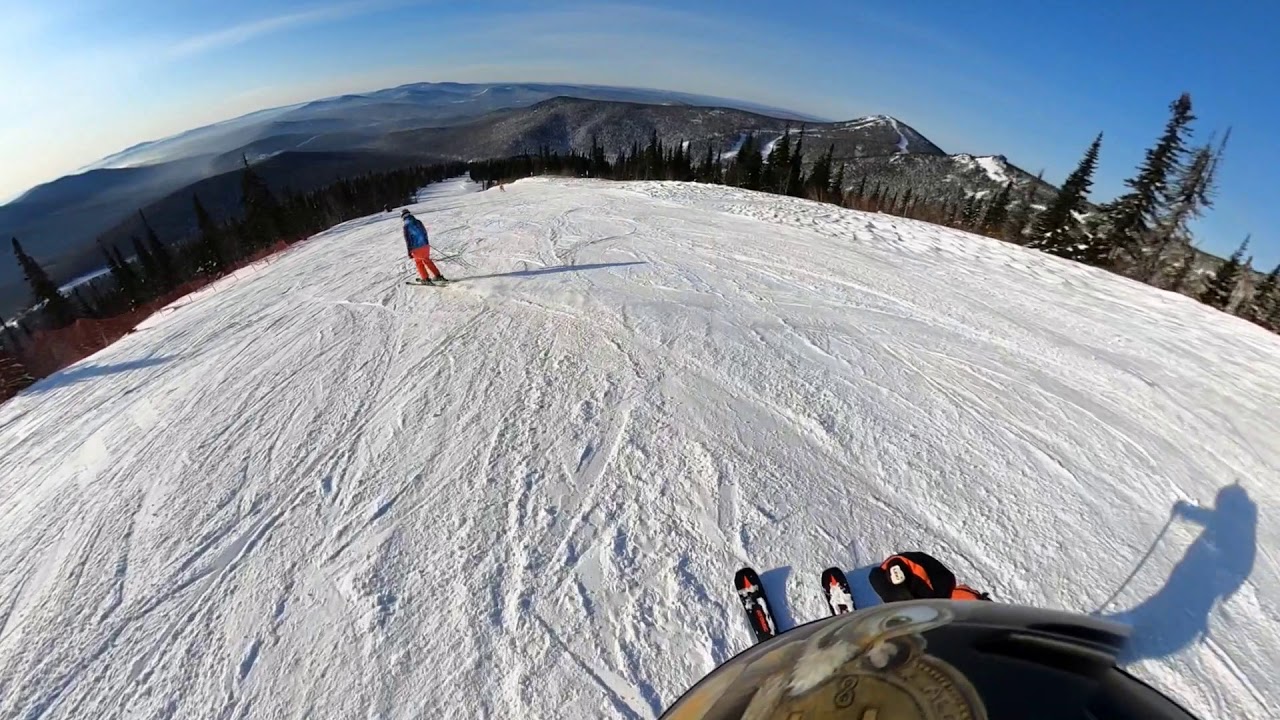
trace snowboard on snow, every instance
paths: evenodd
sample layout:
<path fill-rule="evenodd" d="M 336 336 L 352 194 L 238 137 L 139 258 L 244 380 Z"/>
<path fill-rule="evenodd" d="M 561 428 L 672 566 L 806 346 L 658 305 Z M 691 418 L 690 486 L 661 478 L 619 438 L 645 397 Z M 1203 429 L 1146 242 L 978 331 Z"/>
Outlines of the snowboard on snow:
<path fill-rule="evenodd" d="M 751 567 L 744 567 L 735 574 L 734 585 L 750 626 L 755 634 L 757 642 L 763 642 L 777 635 L 777 630 L 770 606 L 758 574 Z"/>
<path fill-rule="evenodd" d="M 410 280 L 405 283 L 406 285 L 422 287 L 446 287 L 454 283 L 452 280 L 440 281 L 429 283 L 418 280 Z"/>
<path fill-rule="evenodd" d="M 830 567 L 822 572 L 820 580 L 825 599 L 832 615 L 838 615 L 853 612 L 856 608 L 847 579 L 843 571 L 837 567 Z"/>

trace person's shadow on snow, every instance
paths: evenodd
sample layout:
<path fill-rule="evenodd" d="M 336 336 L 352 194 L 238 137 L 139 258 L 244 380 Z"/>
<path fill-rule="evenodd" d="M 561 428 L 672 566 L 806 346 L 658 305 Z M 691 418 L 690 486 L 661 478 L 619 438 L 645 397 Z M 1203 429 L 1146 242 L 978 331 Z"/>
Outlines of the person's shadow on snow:
<path fill-rule="evenodd" d="M 1161 589 L 1136 607 L 1104 617 L 1132 626 L 1133 630 L 1130 642 L 1122 659 L 1128 662 L 1165 657 L 1209 637 L 1209 619 L 1217 604 L 1228 599 L 1241 587 L 1252 571 L 1256 557 L 1257 507 L 1243 487 L 1234 484 L 1220 489 L 1213 508 L 1204 508 L 1181 501 L 1174 504 L 1172 513 L 1203 527 L 1203 531 L 1189 547 Z"/>

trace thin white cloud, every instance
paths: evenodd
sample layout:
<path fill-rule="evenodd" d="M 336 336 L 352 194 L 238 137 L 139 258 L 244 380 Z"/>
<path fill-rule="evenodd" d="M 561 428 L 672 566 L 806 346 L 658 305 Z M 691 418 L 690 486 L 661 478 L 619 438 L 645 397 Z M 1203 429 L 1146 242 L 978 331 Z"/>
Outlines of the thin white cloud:
<path fill-rule="evenodd" d="M 172 57 L 184 57 L 199 54 L 221 48 L 238 45 L 257 38 L 301 26 L 350 17 L 383 9 L 386 3 L 353 2 L 324 6 L 302 11 L 249 21 L 211 32 L 186 38 L 170 47 L 168 53 Z"/>

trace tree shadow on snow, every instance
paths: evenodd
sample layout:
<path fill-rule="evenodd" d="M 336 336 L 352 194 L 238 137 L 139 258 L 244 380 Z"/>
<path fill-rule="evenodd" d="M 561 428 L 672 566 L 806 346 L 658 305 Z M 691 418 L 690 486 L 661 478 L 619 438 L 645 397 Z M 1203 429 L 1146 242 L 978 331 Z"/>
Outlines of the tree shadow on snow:
<path fill-rule="evenodd" d="M 632 262 L 602 263 L 556 266 L 536 269 L 467 277 L 457 279 L 468 281 L 509 277 L 535 277 L 545 275 L 568 272 L 573 272 L 614 268 L 646 264 L 642 261 L 630 261 Z"/>
<path fill-rule="evenodd" d="M 1219 490 L 1213 508 L 1200 507 L 1180 501 L 1172 507 L 1173 514 L 1203 527 L 1202 531 L 1173 570 L 1162 588 L 1139 605 L 1118 613 L 1102 615 L 1108 619 L 1130 625 L 1133 630 L 1130 642 L 1122 659 L 1127 662 L 1166 657 L 1189 646 L 1194 642 L 1208 639 L 1210 617 L 1218 603 L 1230 599 L 1250 575 L 1255 562 L 1258 509 L 1244 488 L 1237 483 Z"/>
<path fill-rule="evenodd" d="M 26 390 L 24 394 L 37 395 L 102 377 L 156 366 L 170 361 L 172 357 L 162 356 L 116 363 L 94 364 L 80 365 L 54 374 L 36 383 Z"/>

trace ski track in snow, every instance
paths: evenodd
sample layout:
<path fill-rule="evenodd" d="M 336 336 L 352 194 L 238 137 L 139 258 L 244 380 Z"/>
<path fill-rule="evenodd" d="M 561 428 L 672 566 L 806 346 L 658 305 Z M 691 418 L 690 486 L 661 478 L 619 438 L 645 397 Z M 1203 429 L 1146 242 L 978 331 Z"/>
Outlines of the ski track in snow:
<path fill-rule="evenodd" d="M 870 597 L 862 567 L 896 549 L 929 549 L 999 600 L 1090 612 L 1119 590 L 1107 612 L 1128 612 L 1143 633 L 1132 669 L 1205 717 L 1266 718 L 1277 706 L 1280 503 L 1280 338 L 1186 299 L 1006 244 L 912 221 L 713 186 L 531 179 L 477 194 L 458 182 L 431 187 L 416 207 L 441 255 L 463 252 L 471 268 L 444 267 L 459 282 L 447 288 L 412 288 L 395 213 L 354 220 L 176 303 L 120 342 L 0 406 L 0 717 L 600 717 L 653 718 L 695 680 L 751 642 L 730 578 L 747 561 L 769 579 L 780 622 L 825 617 L 818 572 L 842 564 L 858 601 Z M 1183 518 L 1157 537 L 1178 498 L 1206 506 L 1237 481 L 1259 513 L 1213 521 L 1214 534 Z M 1225 548 L 1253 560 L 1233 574 L 1208 559 Z"/>
<path fill-rule="evenodd" d="M 898 152 L 901 154 L 908 154 L 909 143 L 907 138 L 897 123 L 896 119 L 891 118 L 887 118 L 890 123 L 899 137 L 899 141 L 897 145 Z"/>

